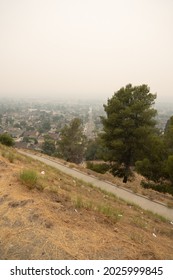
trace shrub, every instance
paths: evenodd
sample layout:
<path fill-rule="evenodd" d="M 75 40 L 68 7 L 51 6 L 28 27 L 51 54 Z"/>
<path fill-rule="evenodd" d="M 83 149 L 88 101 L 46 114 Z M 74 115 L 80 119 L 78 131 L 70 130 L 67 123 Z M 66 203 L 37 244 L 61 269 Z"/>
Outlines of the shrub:
<path fill-rule="evenodd" d="M 141 186 L 146 189 L 150 189 L 149 188 L 159 192 L 172 194 L 173 196 L 173 186 L 167 183 L 168 184 L 164 183 L 161 183 L 147 182 L 143 180 L 141 182 Z"/>
<path fill-rule="evenodd" d="M 13 146 L 14 145 L 14 141 L 12 137 L 8 134 L 6 133 L 4 133 L 0 135 L 0 143 L 2 143 L 4 145 L 9 146 Z"/>
<path fill-rule="evenodd" d="M 95 164 L 91 162 L 87 162 L 87 168 L 92 170 L 98 173 L 105 174 L 109 169 L 110 168 L 108 164 L 105 163 Z"/>
<path fill-rule="evenodd" d="M 3 150 L 1 153 L 1 154 L 3 157 L 8 159 L 10 163 L 13 163 L 16 157 L 16 156 L 12 151 L 8 150 Z"/>
<path fill-rule="evenodd" d="M 35 187 L 37 182 L 38 176 L 37 178 L 37 173 L 33 170 L 23 170 L 20 174 L 20 179 L 22 182 L 24 184 L 31 189 Z"/>

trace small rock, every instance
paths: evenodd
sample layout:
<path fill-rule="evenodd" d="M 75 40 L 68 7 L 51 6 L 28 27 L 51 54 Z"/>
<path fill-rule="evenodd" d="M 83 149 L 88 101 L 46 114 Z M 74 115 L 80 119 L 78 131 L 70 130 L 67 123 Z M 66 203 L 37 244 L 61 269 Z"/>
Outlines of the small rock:
<path fill-rule="evenodd" d="M 51 222 L 47 221 L 45 223 L 45 227 L 47 228 L 51 228 L 53 225 Z"/>
<path fill-rule="evenodd" d="M 38 220 L 40 218 L 39 214 L 35 213 L 34 213 L 30 215 L 28 219 L 29 219 L 30 222 L 34 222 Z"/>
<path fill-rule="evenodd" d="M 154 232 L 153 235 L 155 238 L 157 237 Z"/>
<path fill-rule="evenodd" d="M 35 201 L 32 199 L 27 199 L 29 200 L 15 201 L 9 202 L 8 206 L 9 205 L 11 207 L 15 208 L 16 207 L 20 207 L 24 206 L 28 203 L 32 203 Z"/>
<path fill-rule="evenodd" d="M 13 201 L 8 204 L 9 206 L 14 208 L 19 206 L 20 204 L 20 202 L 18 201 Z"/>

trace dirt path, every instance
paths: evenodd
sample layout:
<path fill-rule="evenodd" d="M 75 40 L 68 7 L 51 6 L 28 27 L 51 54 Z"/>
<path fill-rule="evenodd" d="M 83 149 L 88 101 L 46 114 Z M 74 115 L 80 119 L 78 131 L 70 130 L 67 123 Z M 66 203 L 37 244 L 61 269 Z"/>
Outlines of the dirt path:
<path fill-rule="evenodd" d="M 148 199 L 140 195 L 135 194 L 125 189 L 118 187 L 115 185 L 111 183 L 99 180 L 99 179 L 93 176 L 88 175 L 82 172 L 75 169 L 72 169 L 56 161 L 52 160 L 36 155 L 21 151 L 19 151 L 19 152 L 32 158 L 40 161 L 48 165 L 56 168 L 65 173 L 74 177 L 78 179 L 80 179 L 88 183 L 90 183 L 99 188 L 107 191 L 113 193 L 119 197 L 129 202 L 134 203 L 146 210 L 149 210 L 160 215 L 161 215 L 170 220 L 173 220 L 173 209 L 167 207 L 160 203 L 155 202 Z"/>

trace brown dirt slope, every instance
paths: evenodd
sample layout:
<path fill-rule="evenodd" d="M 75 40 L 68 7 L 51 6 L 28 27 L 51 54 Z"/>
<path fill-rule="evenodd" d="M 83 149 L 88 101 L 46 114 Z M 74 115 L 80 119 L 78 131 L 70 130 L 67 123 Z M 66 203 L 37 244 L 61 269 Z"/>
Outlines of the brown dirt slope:
<path fill-rule="evenodd" d="M 14 150 L 8 149 L 0 146 L 0 214 L 1 218 L 0 223 L 0 259 L 108 259 L 173 259 L 173 225 L 169 222 L 160 217 L 156 216 L 137 207 L 124 202 L 109 194 L 100 191 L 96 189 L 41 163 L 17 154 Z M 34 188 L 30 189 L 19 180 L 20 171 L 27 168 L 36 170 L 38 177 L 38 181 Z M 40 174 L 42 170 L 46 171 L 44 175 Z"/>

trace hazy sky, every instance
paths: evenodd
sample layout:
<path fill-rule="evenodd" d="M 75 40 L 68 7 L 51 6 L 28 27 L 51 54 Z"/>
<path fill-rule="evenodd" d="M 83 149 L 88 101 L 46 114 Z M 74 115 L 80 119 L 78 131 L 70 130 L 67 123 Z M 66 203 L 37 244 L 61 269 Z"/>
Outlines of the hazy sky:
<path fill-rule="evenodd" d="M 33 96 L 37 97 L 46 96 L 57 96 L 81 98 L 104 98 L 111 97 L 115 91 L 129 83 L 136 85 L 144 83 L 149 85 L 153 93 L 157 93 L 159 99 L 173 99 L 173 0 L 0 0 L 0 96 Z"/>

